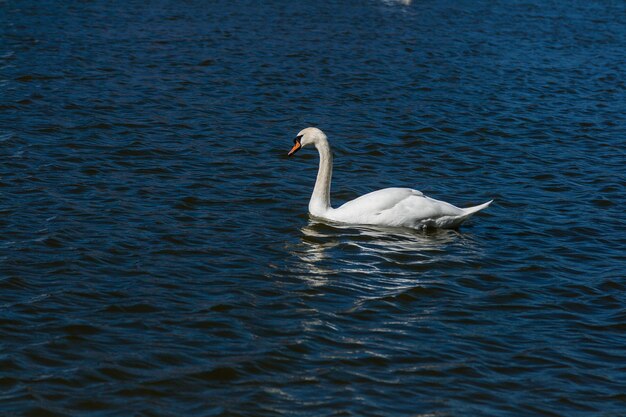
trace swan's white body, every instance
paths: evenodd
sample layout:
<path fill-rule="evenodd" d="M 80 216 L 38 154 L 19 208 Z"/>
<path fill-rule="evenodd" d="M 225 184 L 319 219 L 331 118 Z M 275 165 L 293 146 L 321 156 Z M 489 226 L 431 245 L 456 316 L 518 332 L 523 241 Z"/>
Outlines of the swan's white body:
<path fill-rule="evenodd" d="M 332 173 L 332 155 L 326 135 L 320 130 L 316 128 L 306 128 L 299 133 L 289 154 L 290 156 L 302 147 L 313 144 L 320 154 L 320 162 L 317 178 L 309 204 L 309 211 L 312 216 L 342 223 L 414 228 L 421 229 L 430 227 L 441 228 L 455 228 L 475 213 L 487 207 L 492 201 L 477 206 L 466 208 L 459 208 L 451 204 L 424 196 L 420 191 L 407 188 L 387 188 L 369 193 L 350 201 L 335 209 L 330 206 L 330 188 Z"/>

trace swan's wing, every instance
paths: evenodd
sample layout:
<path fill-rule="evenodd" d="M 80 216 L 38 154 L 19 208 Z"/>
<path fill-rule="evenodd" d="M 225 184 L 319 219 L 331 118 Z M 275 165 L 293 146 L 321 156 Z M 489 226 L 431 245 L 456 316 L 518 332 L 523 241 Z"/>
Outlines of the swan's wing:
<path fill-rule="evenodd" d="M 425 226 L 444 227 L 455 222 L 458 217 L 465 215 L 463 210 L 449 203 L 431 198 L 423 195 L 421 196 L 411 196 L 399 202 L 394 206 L 379 213 L 373 221 L 391 225 L 413 227 Z"/>
<path fill-rule="evenodd" d="M 412 196 L 424 196 L 420 191 L 407 188 L 386 188 L 369 193 L 347 202 L 334 211 L 339 212 L 348 213 L 352 215 L 375 214 L 392 208 L 402 201 Z"/>
<path fill-rule="evenodd" d="M 404 188 L 389 188 L 370 193 L 346 203 L 333 211 L 331 219 L 350 223 L 377 224 L 391 226 L 420 227 L 425 226 L 446 227 L 455 224 L 464 217 L 464 210 L 451 204 L 424 196 L 420 191 Z"/>

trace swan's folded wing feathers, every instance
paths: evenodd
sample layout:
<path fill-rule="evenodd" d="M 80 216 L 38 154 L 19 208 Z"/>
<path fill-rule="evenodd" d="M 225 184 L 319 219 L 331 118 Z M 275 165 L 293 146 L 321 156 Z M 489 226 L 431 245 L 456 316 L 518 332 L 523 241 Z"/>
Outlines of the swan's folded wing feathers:
<path fill-rule="evenodd" d="M 421 225 L 436 225 L 441 218 L 448 217 L 456 217 L 463 213 L 461 209 L 445 202 L 437 200 L 421 195 L 413 195 L 404 199 L 394 206 L 380 213 L 379 218 L 383 219 L 387 224 L 399 226 L 414 227 Z"/>
<path fill-rule="evenodd" d="M 434 227 L 456 227 L 475 212 L 487 206 L 489 202 L 474 208 L 462 209 L 449 203 L 428 197 L 416 190 L 405 188 L 388 188 L 370 193 L 348 202 L 336 209 L 332 210 L 327 217 L 331 220 L 355 224 L 372 224 L 415 228 Z"/>
<path fill-rule="evenodd" d="M 419 191 L 407 188 L 386 188 L 366 194 L 348 202 L 336 209 L 339 211 L 352 212 L 353 214 L 360 213 L 375 214 L 392 208 L 402 201 L 411 196 L 422 196 L 423 194 Z"/>

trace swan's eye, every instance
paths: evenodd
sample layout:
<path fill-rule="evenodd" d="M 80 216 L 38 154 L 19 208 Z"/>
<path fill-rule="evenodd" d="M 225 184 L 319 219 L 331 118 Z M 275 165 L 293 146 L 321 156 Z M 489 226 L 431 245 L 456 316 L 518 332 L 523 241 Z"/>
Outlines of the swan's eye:
<path fill-rule="evenodd" d="M 303 135 L 301 135 L 297 136 L 294 140 L 294 144 L 298 143 L 299 144 L 301 139 Z"/>

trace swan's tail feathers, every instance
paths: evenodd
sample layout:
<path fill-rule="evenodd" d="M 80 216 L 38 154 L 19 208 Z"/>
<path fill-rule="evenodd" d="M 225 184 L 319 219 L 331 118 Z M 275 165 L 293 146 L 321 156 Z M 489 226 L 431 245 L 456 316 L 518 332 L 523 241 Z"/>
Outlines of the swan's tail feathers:
<path fill-rule="evenodd" d="M 463 214 L 463 218 L 467 218 L 475 213 L 484 209 L 488 207 L 493 201 L 493 200 L 488 201 L 488 202 L 475 206 L 462 209 L 464 213 Z"/>

